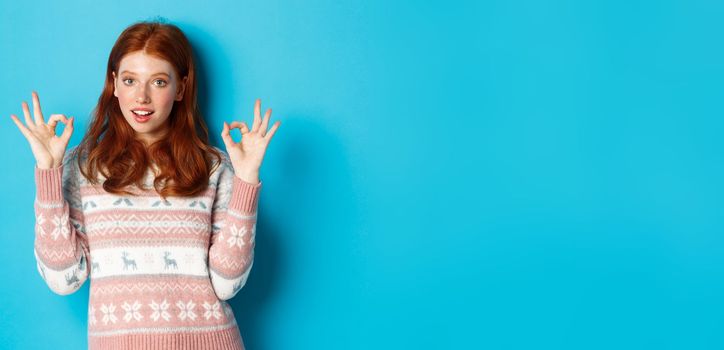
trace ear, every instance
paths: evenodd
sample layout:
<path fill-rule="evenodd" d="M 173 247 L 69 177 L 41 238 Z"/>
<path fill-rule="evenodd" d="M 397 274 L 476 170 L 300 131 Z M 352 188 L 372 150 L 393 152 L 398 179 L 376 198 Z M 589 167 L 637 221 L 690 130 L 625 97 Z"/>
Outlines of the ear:
<path fill-rule="evenodd" d="M 188 78 L 188 76 L 185 76 L 179 85 L 178 90 L 178 92 L 176 96 L 176 101 L 181 101 L 183 98 L 187 82 Z"/>
<path fill-rule="evenodd" d="M 117 78 L 114 71 L 113 73 L 112 71 L 113 78 L 114 92 L 114 96 L 118 97 L 117 93 L 116 84 Z"/>

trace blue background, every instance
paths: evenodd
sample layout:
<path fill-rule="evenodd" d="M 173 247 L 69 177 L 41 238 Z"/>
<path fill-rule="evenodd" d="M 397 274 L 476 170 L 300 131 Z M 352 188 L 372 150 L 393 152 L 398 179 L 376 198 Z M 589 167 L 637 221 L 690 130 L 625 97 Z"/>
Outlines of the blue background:
<path fill-rule="evenodd" d="M 37 273 L 33 253 L 34 158 L 28 144 L 8 115 L 22 115 L 21 101 L 31 102 L 31 90 L 37 90 L 45 112 L 77 116 L 77 126 L 70 145 L 79 143 L 102 87 L 108 54 L 119 33 L 132 22 L 160 15 L 181 27 L 194 44 L 202 72 L 201 101 L 215 145 L 223 147 L 219 135 L 224 120 L 252 120 L 254 99 L 262 98 L 262 108 L 273 108 L 272 120 L 283 121 L 264 159 L 256 261 L 248 283 L 232 301 L 248 349 L 455 349 L 724 349 L 724 232 L 721 98 L 724 86 L 724 3 L 716 1 L 488 1 L 484 2 L 315 0 L 250 2 L 212 1 L 192 5 L 175 2 L 1 2 L 0 12 L 0 110 L 5 120 L 0 126 L 0 161 L 3 165 L 0 252 L 3 262 L 0 293 L 0 348 L 75 349 L 86 347 L 88 284 L 72 296 L 53 295 Z"/>

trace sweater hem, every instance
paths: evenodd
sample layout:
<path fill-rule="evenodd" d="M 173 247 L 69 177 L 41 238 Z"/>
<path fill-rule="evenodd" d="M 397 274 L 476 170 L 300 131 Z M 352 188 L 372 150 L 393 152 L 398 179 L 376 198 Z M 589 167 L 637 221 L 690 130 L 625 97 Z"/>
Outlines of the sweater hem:
<path fill-rule="evenodd" d="M 158 334 L 145 333 L 133 334 L 125 334 L 105 336 L 89 336 L 88 342 L 89 350 L 156 350 L 167 349 L 190 350 L 245 350 L 244 345 L 238 328 L 235 323 L 231 327 L 219 330 L 199 332 L 182 332 Z"/>

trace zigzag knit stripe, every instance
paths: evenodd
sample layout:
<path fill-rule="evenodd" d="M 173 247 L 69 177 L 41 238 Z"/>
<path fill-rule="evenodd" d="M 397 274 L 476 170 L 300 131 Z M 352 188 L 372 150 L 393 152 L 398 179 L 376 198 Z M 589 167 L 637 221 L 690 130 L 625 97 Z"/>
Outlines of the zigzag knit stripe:
<path fill-rule="evenodd" d="M 93 280 L 94 284 L 91 288 L 91 294 L 98 297 L 106 295 L 125 294 L 123 295 L 134 294 L 153 294 L 157 293 L 166 294 L 197 294 L 208 295 L 213 292 L 212 288 L 207 279 L 193 278 L 184 278 L 183 281 L 178 281 L 175 276 L 167 276 L 165 281 L 158 281 L 159 277 L 154 276 L 149 278 L 148 282 L 140 281 L 136 279 L 131 283 L 120 283 L 107 279 Z"/>
<path fill-rule="evenodd" d="M 118 248 L 160 247 L 169 247 L 167 248 L 182 247 L 204 249 L 208 246 L 208 239 L 177 238 L 173 237 L 165 238 L 142 238 L 112 239 L 93 239 L 93 249 Z"/>

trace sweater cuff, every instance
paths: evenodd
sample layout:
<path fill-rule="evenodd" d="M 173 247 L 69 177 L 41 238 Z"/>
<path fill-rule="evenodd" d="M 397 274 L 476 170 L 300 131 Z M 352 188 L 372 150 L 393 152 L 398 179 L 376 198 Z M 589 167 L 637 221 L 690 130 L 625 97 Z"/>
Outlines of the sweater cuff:
<path fill-rule="evenodd" d="M 232 195 L 228 207 L 238 212 L 249 214 L 255 212 L 258 202 L 260 190 L 262 185 L 261 181 L 256 184 L 252 184 L 241 179 L 237 176 L 233 175 L 233 180 Z"/>
<path fill-rule="evenodd" d="M 54 168 L 44 169 L 39 168 L 35 164 L 35 170 L 36 196 L 37 200 L 43 202 L 63 202 L 62 185 L 63 165 Z"/>

